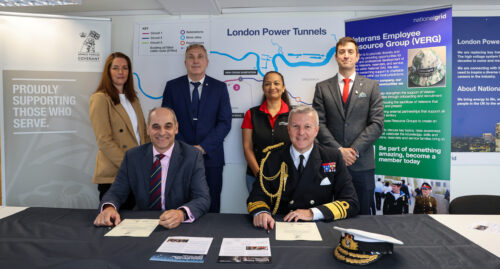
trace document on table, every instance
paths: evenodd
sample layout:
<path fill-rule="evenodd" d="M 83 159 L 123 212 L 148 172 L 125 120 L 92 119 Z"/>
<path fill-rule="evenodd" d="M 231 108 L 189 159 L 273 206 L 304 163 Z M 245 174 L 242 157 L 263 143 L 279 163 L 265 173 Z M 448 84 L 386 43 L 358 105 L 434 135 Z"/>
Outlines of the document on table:
<path fill-rule="evenodd" d="M 225 263 L 225 262 L 246 263 L 271 263 L 271 254 L 269 238 L 223 238 L 219 255 L 218 262 Z"/>
<path fill-rule="evenodd" d="M 157 252 L 171 253 L 184 254 L 191 254 L 206 255 L 212 242 L 213 238 L 211 237 L 195 237 L 175 236 L 171 236 L 167 238 L 157 250 Z"/>
<path fill-rule="evenodd" d="M 114 236 L 114 237 L 118 236 L 141 237 L 148 237 L 153 231 L 159 223 L 159 219 L 124 219 L 115 227 L 104 236 Z"/>
<path fill-rule="evenodd" d="M 276 222 L 276 240 L 290 241 L 294 240 L 317 241 L 323 241 L 315 222 Z"/>
<path fill-rule="evenodd" d="M 157 250 L 155 254 L 149 260 L 156 261 L 172 262 L 187 263 L 203 263 L 210 247 L 213 237 L 196 237 L 176 236 L 172 236 L 167 238 Z"/>

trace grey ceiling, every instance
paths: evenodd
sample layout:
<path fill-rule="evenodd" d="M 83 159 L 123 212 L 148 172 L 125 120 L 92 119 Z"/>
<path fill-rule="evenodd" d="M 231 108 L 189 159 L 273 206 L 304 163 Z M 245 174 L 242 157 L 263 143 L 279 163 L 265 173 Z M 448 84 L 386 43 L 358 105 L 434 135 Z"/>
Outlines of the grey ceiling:
<path fill-rule="evenodd" d="M 393 10 L 395 6 L 401 9 L 408 9 L 439 6 L 452 4 L 455 5 L 494 6 L 498 8 L 500 0 L 421 0 L 417 1 L 413 0 L 272 0 L 274 1 L 266 0 L 82 0 L 82 5 L 76 6 L 44 7 L 1 7 L 0 11 L 20 12 L 54 14 L 83 13 L 101 13 L 99 14 L 122 12 L 126 11 L 131 12 L 144 11 L 177 15 L 210 14 L 257 12 L 303 11 L 362 10 L 378 10 L 389 9 Z"/>

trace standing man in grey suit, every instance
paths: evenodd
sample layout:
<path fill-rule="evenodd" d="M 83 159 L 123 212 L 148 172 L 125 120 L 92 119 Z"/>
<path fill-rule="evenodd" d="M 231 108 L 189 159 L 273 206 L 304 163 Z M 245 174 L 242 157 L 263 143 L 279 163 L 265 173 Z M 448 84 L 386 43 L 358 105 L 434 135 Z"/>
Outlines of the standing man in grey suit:
<path fill-rule="evenodd" d="M 110 226 L 119 224 L 121 220 L 118 211 L 127 198 L 130 192 L 133 192 L 136 202 L 136 209 L 143 210 L 162 210 L 158 223 L 168 229 L 178 227 L 182 222 L 189 223 L 200 217 L 208 211 L 210 204 L 209 190 L 206 181 L 202 153 L 194 147 L 180 141 L 176 141 L 175 136 L 178 132 L 178 123 L 174 112 L 169 108 L 155 108 L 149 114 L 147 122 L 147 133 L 151 139 L 152 143 L 143 144 L 126 152 L 114 182 L 103 197 L 100 206 L 100 212 L 93 223 L 97 226 Z"/>
<path fill-rule="evenodd" d="M 370 215 L 370 204 L 374 202 L 374 178 L 375 164 L 373 143 L 379 138 L 383 131 L 384 116 L 383 105 L 378 82 L 356 74 L 355 66 L 360 57 L 357 43 L 352 37 L 344 37 L 337 42 L 335 56 L 339 70 L 337 75 L 316 85 L 313 106 L 318 112 L 319 116 L 320 128 L 317 138 L 320 143 L 340 149 L 344 160 L 353 179 L 360 205 L 360 214 Z"/>

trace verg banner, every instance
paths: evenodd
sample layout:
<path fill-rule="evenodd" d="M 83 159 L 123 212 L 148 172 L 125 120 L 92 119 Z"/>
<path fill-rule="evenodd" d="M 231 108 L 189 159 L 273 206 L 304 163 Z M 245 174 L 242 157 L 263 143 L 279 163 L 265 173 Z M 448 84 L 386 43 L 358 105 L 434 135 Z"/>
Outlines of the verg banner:
<path fill-rule="evenodd" d="M 376 173 L 384 175 L 445 180 L 450 180 L 450 162 L 452 62 L 451 58 L 452 26 L 452 8 L 440 8 L 435 9 L 346 22 L 346 35 L 351 36 L 358 42 L 361 56 L 357 66 L 357 72 L 369 78 L 379 81 L 384 104 L 385 120 L 384 132 L 376 143 Z"/>

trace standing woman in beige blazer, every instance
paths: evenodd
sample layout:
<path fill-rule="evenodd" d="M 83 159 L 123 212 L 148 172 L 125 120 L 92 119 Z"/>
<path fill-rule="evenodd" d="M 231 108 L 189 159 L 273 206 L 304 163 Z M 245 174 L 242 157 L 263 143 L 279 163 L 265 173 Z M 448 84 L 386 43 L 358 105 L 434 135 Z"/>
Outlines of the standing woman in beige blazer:
<path fill-rule="evenodd" d="M 100 201 L 110 187 L 116 176 L 124 155 L 127 150 L 150 141 L 146 134 L 146 126 L 140 102 L 135 92 L 130 58 L 124 54 L 119 52 L 114 52 L 108 56 L 106 60 L 100 83 L 96 91 L 90 98 L 90 109 L 89 107 L 90 120 L 92 124 L 98 145 L 98 150 L 93 180 L 93 184 L 98 184 L 99 196 Z M 132 209 L 135 205 L 134 196 L 130 195 L 125 204 L 120 208 L 125 209 Z"/>

